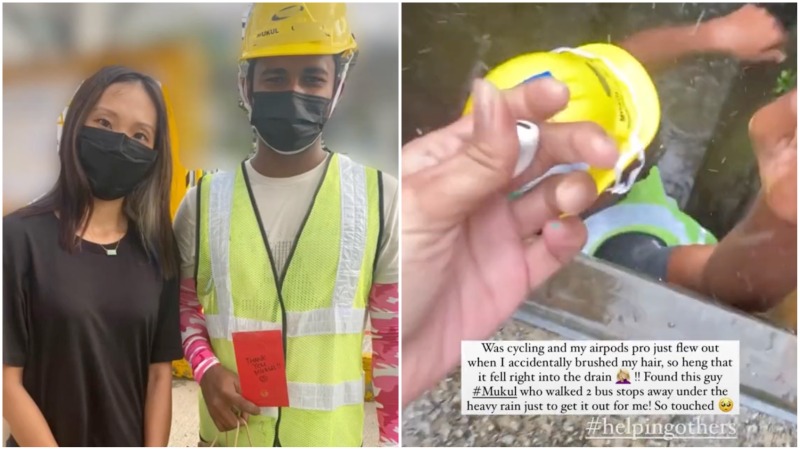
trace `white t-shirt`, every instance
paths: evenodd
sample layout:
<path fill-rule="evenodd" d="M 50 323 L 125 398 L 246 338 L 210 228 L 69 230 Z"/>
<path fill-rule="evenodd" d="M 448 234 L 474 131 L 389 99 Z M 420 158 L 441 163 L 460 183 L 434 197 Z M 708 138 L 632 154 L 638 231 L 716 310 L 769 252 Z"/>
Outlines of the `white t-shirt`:
<path fill-rule="evenodd" d="M 271 178 L 258 173 L 252 166 L 248 159 L 245 164 L 253 195 L 259 211 L 278 273 L 282 273 L 294 243 L 295 238 L 313 200 L 316 189 L 325 173 L 327 159 L 308 172 L 288 178 Z M 377 284 L 392 284 L 398 282 L 398 213 L 397 209 L 398 183 L 396 178 L 383 173 L 383 199 L 384 215 L 383 230 L 373 282 Z M 196 187 L 192 187 L 182 201 L 175 218 L 174 228 L 181 255 L 181 279 L 193 278 L 195 271 L 197 200 Z"/>

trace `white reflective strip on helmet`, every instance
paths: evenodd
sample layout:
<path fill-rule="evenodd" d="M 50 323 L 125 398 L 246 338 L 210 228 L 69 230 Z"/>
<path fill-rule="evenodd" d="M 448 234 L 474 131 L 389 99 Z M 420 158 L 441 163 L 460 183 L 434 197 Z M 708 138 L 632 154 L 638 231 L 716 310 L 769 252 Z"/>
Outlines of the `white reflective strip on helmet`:
<path fill-rule="evenodd" d="M 641 163 L 639 167 L 632 170 L 628 180 L 624 181 L 622 179 L 626 167 L 621 167 L 620 161 L 615 169 L 615 184 L 606 190 L 615 194 L 624 194 L 628 192 L 636 181 L 636 178 L 644 165 L 645 157 L 645 147 L 638 138 L 639 134 L 641 133 L 642 121 L 639 114 L 630 114 L 634 117 L 632 131 L 628 137 L 628 142 L 629 150 L 635 152 L 637 158 Z M 610 61 L 606 58 L 581 49 L 563 47 L 552 50 L 553 53 L 570 53 L 590 59 L 596 59 L 602 61 L 607 68 L 625 85 L 632 99 L 633 105 L 637 104 L 636 92 L 632 84 L 624 73 L 620 70 Z"/>
<path fill-rule="evenodd" d="M 234 191 L 235 172 L 221 172 L 214 175 L 211 179 L 209 198 L 209 212 L 207 233 L 209 241 L 209 255 L 211 263 L 212 280 L 216 291 L 218 313 L 223 319 L 217 326 L 221 328 L 217 334 L 228 336 L 230 332 L 236 325 L 233 321 L 233 301 L 231 291 L 231 280 L 229 270 L 229 250 L 231 214 Z"/>
<path fill-rule="evenodd" d="M 695 243 L 690 240 L 684 223 L 677 218 L 670 209 L 659 205 L 625 203 L 612 206 L 593 215 L 584 220 L 588 233 L 588 239 L 581 252 L 588 254 L 596 249 L 599 244 L 599 240 L 618 230 L 636 225 L 653 227 L 664 230 L 672 234 L 678 241 L 678 245 L 687 245 Z"/>
<path fill-rule="evenodd" d="M 319 384 L 292 382 L 288 382 L 289 405 L 293 408 L 312 410 L 330 411 L 343 406 L 362 404 L 364 401 L 364 383 L 363 379 L 359 379 L 330 385 L 326 384 Z"/>
<path fill-rule="evenodd" d="M 364 328 L 365 309 L 334 308 L 324 308 L 301 312 L 286 311 L 286 331 L 287 337 L 298 337 L 339 334 L 354 334 L 361 333 Z M 281 323 L 239 317 L 227 318 L 219 314 L 206 314 L 206 327 L 211 338 L 218 339 L 232 340 L 232 333 L 245 331 L 282 330 Z"/>

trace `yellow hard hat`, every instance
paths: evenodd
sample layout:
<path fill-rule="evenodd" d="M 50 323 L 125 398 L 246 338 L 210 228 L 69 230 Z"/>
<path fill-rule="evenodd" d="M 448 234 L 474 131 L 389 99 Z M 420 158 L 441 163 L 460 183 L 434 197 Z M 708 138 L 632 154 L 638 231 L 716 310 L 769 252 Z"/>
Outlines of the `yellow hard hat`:
<path fill-rule="evenodd" d="M 251 8 L 243 21 L 243 34 L 240 61 L 273 56 L 310 55 L 333 55 L 348 52 L 354 53 L 357 49 L 357 44 L 348 24 L 346 16 L 346 3 L 256 3 Z"/>
<path fill-rule="evenodd" d="M 487 74 L 485 79 L 500 89 L 508 89 L 541 77 L 551 77 L 565 84 L 571 93 L 568 106 L 549 120 L 555 122 L 592 121 L 601 126 L 618 144 L 621 155 L 616 170 L 589 168 L 588 172 L 594 179 L 600 193 L 616 183 L 624 169 L 637 159 L 643 160 L 643 151 L 654 139 L 660 123 L 660 107 L 656 89 L 644 67 L 632 56 L 623 49 L 610 44 L 598 43 L 581 46 L 575 49 L 567 48 L 557 49 L 550 52 L 540 52 L 521 55 L 502 63 Z M 463 114 L 471 113 L 473 99 L 469 98 Z"/>
<path fill-rule="evenodd" d="M 354 65 L 358 52 L 357 44 L 347 21 L 345 3 L 254 3 L 245 13 L 242 19 L 242 45 L 239 63 L 239 86 L 240 105 L 248 114 L 252 113 L 247 94 L 246 82 L 251 60 L 264 57 L 310 55 L 339 55 L 335 90 L 329 114 L 331 114 L 338 103 L 350 66 Z"/>

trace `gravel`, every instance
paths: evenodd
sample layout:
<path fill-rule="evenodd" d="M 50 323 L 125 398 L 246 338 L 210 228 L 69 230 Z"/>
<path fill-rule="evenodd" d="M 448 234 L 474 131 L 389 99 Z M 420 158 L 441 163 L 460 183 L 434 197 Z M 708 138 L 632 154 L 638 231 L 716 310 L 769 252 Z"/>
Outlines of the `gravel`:
<path fill-rule="evenodd" d="M 436 387 L 413 403 L 403 412 L 403 446 L 436 446 L 459 447 L 484 446 L 598 446 L 698 446 L 774 446 L 797 447 L 797 429 L 795 424 L 782 421 L 742 406 L 739 416 L 706 415 L 702 416 L 593 416 L 606 418 L 607 423 L 615 424 L 624 423 L 629 420 L 631 424 L 648 424 L 652 428 L 656 424 L 682 429 L 692 421 L 702 424 L 723 423 L 734 423 L 739 434 L 735 440 L 712 439 L 706 440 L 675 438 L 671 440 L 641 439 L 588 439 L 585 432 L 591 416 L 462 416 L 460 402 L 460 374 L 457 370 Z M 511 322 L 498 333 L 495 340 L 556 340 L 559 336 L 516 322 Z"/>

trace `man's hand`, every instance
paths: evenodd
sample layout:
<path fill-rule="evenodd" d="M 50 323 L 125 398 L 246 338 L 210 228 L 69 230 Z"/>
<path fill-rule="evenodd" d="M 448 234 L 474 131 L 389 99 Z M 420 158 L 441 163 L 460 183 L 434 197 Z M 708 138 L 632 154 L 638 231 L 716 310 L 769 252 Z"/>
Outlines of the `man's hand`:
<path fill-rule="evenodd" d="M 749 135 L 758 163 L 761 182 L 767 205 L 780 218 L 795 225 L 797 224 L 797 109 L 797 93 L 795 89 L 763 107 L 754 114 L 749 123 Z"/>
<path fill-rule="evenodd" d="M 783 47 L 786 41 L 786 33 L 779 21 L 764 8 L 749 4 L 723 17 L 712 19 L 703 25 L 712 44 L 717 50 L 735 57 L 741 61 L 750 63 L 761 62 L 782 62 L 786 57 Z"/>
<path fill-rule="evenodd" d="M 261 412 L 256 405 L 246 400 L 240 395 L 241 391 L 237 375 L 225 368 L 220 363 L 206 371 L 200 382 L 201 388 L 209 413 L 217 428 L 221 432 L 229 431 L 237 428 L 237 421 L 247 422 L 248 414 L 257 415 Z M 234 410 L 241 412 L 241 416 L 237 415 Z"/>
<path fill-rule="evenodd" d="M 405 145 L 402 157 L 402 236 L 402 240 L 403 400 L 404 405 L 445 376 L 460 360 L 460 342 L 464 339 L 487 339 L 511 316 L 530 291 L 572 259 L 586 242 L 586 228 L 575 215 L 591 205 L 597 197 L 596 185 L 586 172 L 577 172 L 549 177 L 519 199 L 509 200 L 509 193 L 557 164 L 583 162 L 598 168 L 613 168 L 619 155 L 615 143 L 595 124 L 586 122 L 570 124 L 545 123 L 548 119 L 566 106 L 570 94 L 564 85 L 552 79 L 540 79 L 501 93 L 487 82 L 478 79 L 474 88 L 475 109 L 473 114 Z M 519 154 L 515 120 L 528 120 L 539 124 L 540 136 L 537 154 L 531 165 L 517 177 L 513 175 Z M 574 216 L 559 219 L 563 212 Z"/>

